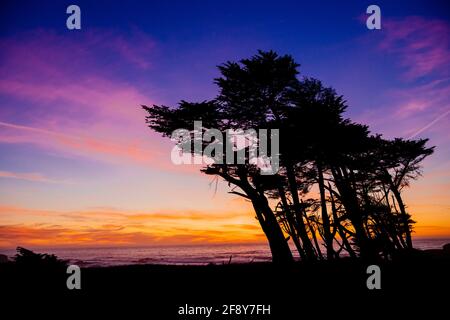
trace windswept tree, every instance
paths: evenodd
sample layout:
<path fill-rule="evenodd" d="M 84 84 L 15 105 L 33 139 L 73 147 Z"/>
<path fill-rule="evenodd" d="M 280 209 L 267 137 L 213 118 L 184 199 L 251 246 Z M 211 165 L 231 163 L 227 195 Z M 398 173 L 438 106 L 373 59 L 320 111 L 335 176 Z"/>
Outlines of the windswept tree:
<path fill-rule="evenodd" d="M 413 221 L 401 196 L 402 189 L 419 176 L 421 163 L 434 149 L 426 146 L 427 140 L 385 140 L 379 135 L 372 135 L 367 126 L 355 123 L 343 116 L 347 106 L 345 100 L 331 88 L 324 87 L 320 81 L 310 78 L 298 78 L 298 65 L 290 55 L 280 56 L 273 51 L 265 52 L 260 51 L 256 56 L 236 62 L 228 62 L 218 67 L 222 76 L 214 80 L 220 90 L 217 97 L 211 101 L 195 102 L 181 101 L 177 107 L 159 106 L 143 106 L 147 113 L 146 121 L 150 128 L 168 137 L 177 129 L 194 127 L 194 121 L 201 121 L 202 127 L 189 131 L 189 143 L 198 146 L 188 149 L 190 154 L 199 156 L 212 145 L 221 147 L 222 152 L 214 152 L 213 161 L 205 165 L 201 171 L 205 174 L 221 177 L 230 184 L 230 192 L 251 202 L 255 215 L 268 241 L 274 262 L 284 264 L 293 262 L 293 256 L 287 241 L 292 241 L 302 260 L 337 259 L 343 252 L 352 257 L 360 256 L 369 259 L 390 255 L 397 250 L 412 248 L 411 231 Z M 241 154 L 238 149 L 225 147 L 226 142 L 217 135 L 201 136 L 210 127 L 225 135 L 231 129 L 250 130 L 279 129 L 279 171 L 272 175 L 263 175 L 256 164 L 250 161 L 250 146 L 244 146 L 245 152 Z M 244 162 L 229 161 L 243 156 Z"/>

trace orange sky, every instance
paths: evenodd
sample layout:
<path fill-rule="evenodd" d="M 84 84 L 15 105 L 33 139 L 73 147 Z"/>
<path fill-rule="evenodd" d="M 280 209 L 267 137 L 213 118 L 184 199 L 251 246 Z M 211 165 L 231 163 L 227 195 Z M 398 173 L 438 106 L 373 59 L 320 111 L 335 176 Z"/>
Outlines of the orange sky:
<path fill-rule="evenodd" d="M 194 210 L 179 211 L 173 210 L 149 211 L 119 210 L 111 208 L 95 208 L 77 211 L 59 210 L 43 210 L 12 206 L 0 206 L 0 247 L 11 248 L 18 246 L 38 247 L 77 246 L 156 245 L 223 243 L 264 242 L 265 238 L 254 216 L 251 205 L 243 199 L 228 198 L 227 210 L 219 209 L 209 212 Z M 438 204 L 434 204 L 446 199 L 448 189 L 430 193 L 426 191 L 426 181 L 415 186 L 415 192 L 407 191 L 406 195 L 409 211 L 413 213 L 413 218 L 418 222 L 415 226 L 415 237 L 450 237 L 450 207 Z"/>
<path fill-rule="evenodd" d="M 83 245 L 87 246 L 102 245 L 150 245 L 155 244 L 164 245 L 192 243 L 243 242 L 255 242 L 264 241 L 263 235 L 249 205 L 241 202 L 238 206 L 230 206 L 230 211 L 222 211 L 218 210 L 214 212 L 186 211 L 182 212 L 168 211 L 153 212 L 127 211 L 120 211 L 107 208 L 98 208 L 90 210 L 70 212 L 64 211 L 33 210 L 19 207 L 0 207 L 0 247 L 29 246 L 76 246 Z"/>

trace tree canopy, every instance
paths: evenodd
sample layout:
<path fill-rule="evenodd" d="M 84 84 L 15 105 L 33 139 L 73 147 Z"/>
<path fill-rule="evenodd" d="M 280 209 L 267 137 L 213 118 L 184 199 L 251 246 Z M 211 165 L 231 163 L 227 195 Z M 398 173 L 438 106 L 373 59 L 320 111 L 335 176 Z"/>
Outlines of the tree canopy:
<path fill-rule="evenodd" d="M 368 126 L 356 123 L 345 117 L 344 113 L 348 107 L 344 98 L 333 89 L 325 86 L 319 80 L 307 77 L 299 78 L 299 66 L 290 55 L 279 55 L 272 51 L 259 51 L 255 56 L 236 62 L 227 62 L 219 67 L 220 77 L 214 80 L 218 87 L 218 94 L 215 99 L 199 102 L 181 101 L 176 108 L 160 105 L 143 106 L 147 113 L 146 122 L 151 129 L 169 137 L 173 131 L 180 128 L 192 128 L 194 121 L 202 121 L 203 129 L 214 128 L 224 132 L 230 129 L 279 129 L 279 148 L 280 170 L 274 175 L 262 175 L 255 164 L 248 161 L 243 164 L 221 163 L 207 164 L 201 171 L 205 174 L 219 176 L 229 183 L 232 193 L 245 198 L 252 203 L 256 217 L 270 245 L 274 263 L 288 263 L 294 260 L 288 242 L 292 240 L 301 259 L 308 261 L 320 259 L 336 259 L 344 254 L 365 259 L 388 258 L 400 250 L 412 249 L 411 236 L 413 221 L 402 198 L 403 189 L 420 176 L 421 164 L 424 159 L 433 153 L 434 147 L 427 147 L 428 139 L 408 140 L 399 138 L 388 140 L 377 134 L 371 134 Z"/>

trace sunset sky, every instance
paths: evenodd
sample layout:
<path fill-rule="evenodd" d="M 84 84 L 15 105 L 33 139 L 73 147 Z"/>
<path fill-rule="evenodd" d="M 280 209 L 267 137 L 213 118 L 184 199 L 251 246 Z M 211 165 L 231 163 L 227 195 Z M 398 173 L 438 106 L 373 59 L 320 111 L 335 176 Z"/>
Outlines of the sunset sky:
<path fill-rule="evenodd" d="M 276 1 L 270 4 L 259 1 L 153 1 L 126 1 L 124 5 L 111 1 L 78 1 L 1 1 L 0 10 L 0 247 L 11 248 L 17 246 L 140 245 L 221 242 L 255 242 L 264 240 L 250 204 L 228 193 L 228 184 L 198 173 L 199 167 L 172 165 L 170 158 L 171 142 L 146 128 L 142 104 L 175 105 L 179 100 L 198 101 L 213 98 L 218 91 L 212 80 L 219 74 L 216 66 L 226 61 L 250 57 L 259 49 L 292 55 L 301 64 L 300 75 L 316 77 L 345 97 L 350 105 L 346 115 L 355 121 L 368 124 L 373 132 L 389 137 L 428 137 L 436 152 L 424 162 L 423 177 L 404 192 L 409 211 L 417 222 L 415 237 L 450 237 L 450 10 L 447 1 L 313 1 L 309 3 Z M 365 25 L 366 9 L 371 3 L 381 6 L 382 30 L 368 30 Z M 66 27 L 66 7 L 71 4 L 80 5 L 82 29 L 69 31 Z"/>

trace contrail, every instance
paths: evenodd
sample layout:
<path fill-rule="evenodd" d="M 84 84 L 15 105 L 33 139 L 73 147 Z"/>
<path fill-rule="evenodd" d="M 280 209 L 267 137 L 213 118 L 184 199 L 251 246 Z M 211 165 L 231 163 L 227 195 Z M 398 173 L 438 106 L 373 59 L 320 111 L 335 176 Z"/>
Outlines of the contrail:
<path fill-rule="evenodd" d="M 21 130 L 36 132 L 45 134 L 63 137 L 78 138 L 76 137 L 70 136 L 68 135 L 55 132 L 43 129 L 27 126 L 14 124 L 6 122 L 0 121 L 0 126 L 16 129 Z"/>
<path fill-rule="evenodd" d="M 417 131 L 408 138 L 409 139 L 413 138 L 419 134 L 426 130 L 432 126 L 437 122 L 446 116 L 450 113 L 450 109 L 448 110 L 439 116 L 437 117 L 432 121 Z"/>

